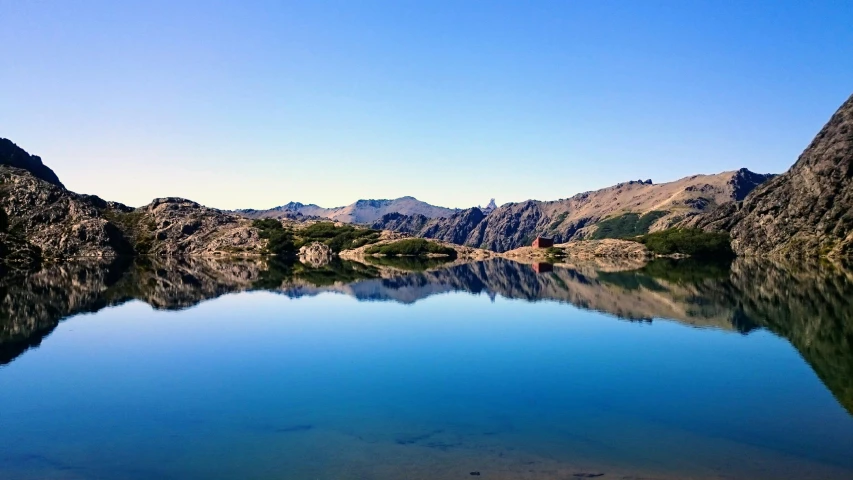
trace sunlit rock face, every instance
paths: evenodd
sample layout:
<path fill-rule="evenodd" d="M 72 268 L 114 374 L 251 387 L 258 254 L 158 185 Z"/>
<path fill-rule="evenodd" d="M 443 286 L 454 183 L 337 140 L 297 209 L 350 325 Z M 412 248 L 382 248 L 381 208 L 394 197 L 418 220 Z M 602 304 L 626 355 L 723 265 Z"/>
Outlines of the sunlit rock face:
<path fill-rule="evenodd" d="M 741 202 L 727 204 L 693 221 L 693 225 L 710 230 L 730 231 L 733 248 L 738 255 L 809 256 L 849 257 L 853 254 L 853 95 L 835 113 L 797 160 L 790 170 L 758 187 Z"/>

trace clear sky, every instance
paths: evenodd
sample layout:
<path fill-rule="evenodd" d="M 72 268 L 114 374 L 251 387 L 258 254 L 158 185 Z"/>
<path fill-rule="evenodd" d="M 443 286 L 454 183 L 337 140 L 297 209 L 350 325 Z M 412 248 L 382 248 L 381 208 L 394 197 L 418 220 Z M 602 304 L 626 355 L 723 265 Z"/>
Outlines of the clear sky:
<path fill-rule="evenodd" d="M 94 1 L 0 0 L 0 134 L 46 160 L 70 189 L 137 206 L 161 196 L 183 196 L 219 208 L 267 208 L 293 200 L 333 207 L 364 198 L 392 198 L 408 194 L 437 205 L 464 207 L 486 203 L 561 198 L 631 179 L 672 180 L 696 173 L 712 173 L 746 167 L 759 172 L 786 171 L 837 107 L 853 92 L 853 1 L 834 1 L 486 1 L 460 0 L 382 1 Z"/>

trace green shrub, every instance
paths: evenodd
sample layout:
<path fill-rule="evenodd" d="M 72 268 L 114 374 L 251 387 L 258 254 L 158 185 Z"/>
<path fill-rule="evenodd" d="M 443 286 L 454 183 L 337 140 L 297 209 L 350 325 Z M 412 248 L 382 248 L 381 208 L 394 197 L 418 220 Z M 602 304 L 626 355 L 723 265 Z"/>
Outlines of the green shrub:
<path fill-rule="evenodd" d="M 551 257 L 565 257 L 566 255 L 563 249 L 556 247 L 550 247 L 546 249 L 546 254 Z"/>
<path fill-rule="evenodd" d="M 280 221 L 273 219 L 254 220 L 252 226 L 258 228 L 260 237 L 268 240 L 266 249 L 268 253 L 275 255 L 291 255 L 295 253 L 296 249 L 294 242 L 293 234 L 290 230 L 283 227 Z"/>
<path fill-rule="evenodd" d="M 153 232 L 156 228 L 154 221 L 144 213 L 139 211 L 124 211 L 110 208 L 106 208 L 101 211 L 104 218 L 116 226 L 123 236 L 130 242 L 135 253 L 142 254 L 148 254 L 153 246 L 155 240 Z"/>
<path fill-rule="evenodd" d="M 378 230 L 359 228 L 349 225 L 335 226 L 335 224 L 330 222 L 321 222 L 309 226 L 295 233 L 300 239 L 296 246 L 308 244 L 314 242 L 318 242 L 326 244 L 335 252 L 356 248 L 378 241 L 380 234 Z"/>
<path fill-rule="evenodd" d="M 728 234 L 706 232 L 699 229 L 669 229 L 656 232 L 639 237 L 636 240 L 645 245 L 653 253 L 661 255 L 684 254 L 699 257 L 729 257 L 733 256 Z"/>
<path fill-rule="evenodd" d="M 280 221 L 275 219 L 260 219 L 253 221 L 252 226 L 261 230 L 282 230 L 283 227 Z"/>
<path fill-rule="evenodd" d="M 589 239 L 623 238 L 646 234 L 653 223 L 668 213 L 665 211 L 652 211 L 641 216 L 636 213 L 626 213 L 619 216 L 606 219 L 598 222 L 596 230 L 590 235 Z"/>
<path fill-rule="evenodd" d="M 368 254 L 380 254 L 390 256 L 425 256 L 429 254 L 446 255 L 452 258 L 456 258 L 456 251 L 452 248 L 443 246 L 434 242 L 418 238 L 413 238 L 396 241 L 388 244 L 373 246 L 364 251 Z"/>

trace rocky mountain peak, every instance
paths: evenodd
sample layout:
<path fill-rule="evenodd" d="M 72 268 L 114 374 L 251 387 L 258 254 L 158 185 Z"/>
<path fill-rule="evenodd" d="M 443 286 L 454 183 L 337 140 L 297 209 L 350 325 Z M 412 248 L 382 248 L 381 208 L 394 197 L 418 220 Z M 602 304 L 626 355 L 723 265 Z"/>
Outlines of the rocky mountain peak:
<path fill-rule="evenodd" d="M 498 208 L 497 206 L 494 198 L 491 198 L 489 202 L 486 207 L 481 207 L 480 209 L 484 215 L 487 215 L 494 211 L 494 210 Z"/>
<path fill-rule="evenodd" d="M 775 177 L 775 174 L 761 174 L 753 172 L 744 167 L 736 171 L 729 183 L 732 187 L 735 201 L 741 201 L 759 185 Z"/>
<path fill-rule="evenodd" d="M 0 165 L 5 165 L 29 171 L 35 177 L 60 187 L 64 188 L 64 186 L 52 169 L 43 164 L 42 160 L 39 156 L 31 155 L 18 146 L 10 140 L 5 138 L 0 138 Z"/>
<path fill-rule="evenodd" d="M 699 219 L 696 225 L 709 230 L 722 230 L 731 232 L 733 250 L 740 255 L 813 256 L 822 255 L 844 257 L 853 255 L 853 162 L 853 95 L 843 103 L 787 172 L 762 184 L 743 198 L 742 202 L 723 205 Z M 740 170 L 732 181 L 749 180 L 756 178 L 752 172 Z"/>

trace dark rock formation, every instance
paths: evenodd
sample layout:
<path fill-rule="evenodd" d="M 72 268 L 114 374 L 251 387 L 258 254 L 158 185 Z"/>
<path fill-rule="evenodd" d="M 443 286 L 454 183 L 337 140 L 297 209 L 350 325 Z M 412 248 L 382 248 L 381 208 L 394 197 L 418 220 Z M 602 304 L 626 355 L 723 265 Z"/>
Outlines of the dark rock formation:
<path fill-rule="evenodd" d="M 136 209 L 114 202 L 108 202 L 96 196 L 79 194 L 66 190 L 58 180 L 50 181 L 35 175 L 42 162 L 6 140 L 14 149 L 14 155 L 9 155 L 19 166 L 29 162 L 27 169 L 0 163 L 0 230 L 9 233 L 0 240 L 6 249 L 25 256 L 38 252 L 46 259 L 78 257 L 111 257 L 121 255 L 153 254 L 166 255 L 261 254 L 266 243 L 248 220 L 240 216 L 205 207 L 190 201 L 176 198 L 156 199 L 149 205 Z M 0 263 L 10 266 L 10 256 L 0 256 Z"/>
<path fill-rule="evenodd" d="M 29 171 L 36 177 L 60 187 L 64 187 L 55 173 L 48 167 L 43 164 L 41 158 L 35 155 L 31 155 L 19 147 L 9 139 L 4 138 L 0 138 L 0 165 L 5 165 Z"/>
<path fill-rule="evenodd" d="M 853 95 L 837 111 L 787 172 L 761 185 L 740 202 L 723 205 L 718 209 L 689 222 L 690 226 L 731 232 L 733 250 L 740 255 L 809 256 L 825 255 L 839 257 L 853 255 Z"/>
<path fill-rule="evenodd" d="M 80 256 L 107 256 L 133 253 L 133 248 L 120 229 L 106 218 L 110 213 L 131 210 L 126 206 L 105 202 L 97 197 L 77 194 L 69 191 L 62 187 L 36 177 L 29 172 L 21 169 L 0 166 L 0 207 L 8 214 L 9 232 L 26 240 L 41 249 L 43 256 L 54 258 Z"/>

